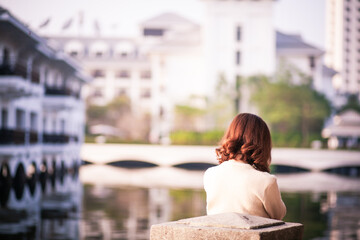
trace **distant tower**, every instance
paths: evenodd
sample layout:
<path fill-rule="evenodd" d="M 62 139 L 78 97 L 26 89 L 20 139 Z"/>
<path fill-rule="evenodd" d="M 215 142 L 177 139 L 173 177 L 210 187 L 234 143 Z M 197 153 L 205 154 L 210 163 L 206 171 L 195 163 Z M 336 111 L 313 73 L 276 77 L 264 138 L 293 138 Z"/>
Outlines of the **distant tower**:
<path fill-rule="evenodd" d="M 207 62 L 208 78 L 211 83 L 216 82 L 218 77 L 222 74 L 226 79 L 229 82 L 240 89 L 241 97 L 237 103 L 239 112 L 254 112 L 249 103 L 250 93 L 247 87 L 240 79 L 246 77 L 257 74 L 273 75 L 275 68 L 275 53 L 276 49 L 275 38 L 275 33 L 273 25 L 273 0 L 265 0 L 254 1 L 246 0 L 242 1 L 232 0 L 225 1 L 217 0 L 202 0 L 206 6 L 206 19 L 204 29 L 205 52 L 207 55 L 205 59 Z"/>
<path fill-rule="evenodd" d="M 339 73 L 334 78 L 334 84 L 337 88 L 339 94 L 346 95 L 351 94 L 355 94 L 359 95 L 360 89 L 360 1 L 356 0 L 327 0 L 326 39 L 326 52 L 327 52 L 325 60 L 327 65 L 335 70 Z"/>

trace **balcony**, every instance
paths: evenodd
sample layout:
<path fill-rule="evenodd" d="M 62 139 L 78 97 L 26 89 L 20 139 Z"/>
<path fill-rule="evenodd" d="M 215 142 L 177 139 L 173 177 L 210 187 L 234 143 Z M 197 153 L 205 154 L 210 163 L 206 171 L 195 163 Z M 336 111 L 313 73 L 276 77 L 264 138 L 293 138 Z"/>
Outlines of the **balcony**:
<path fill-rule="evenodd" d="M 0 131 L 0 145 L 22 145 L 26 143 L 26 131 L 22 130 L 15 130 L 11 129 L 1 128 Z M 33 139 L 34 141 L 36 140 L 34 139 Z M 36 139 L 37 141 L 37 136 Z"/>
<path fill-rule="evenodd" d="M 59 110 L 70 109 L 76 106 L 82 102 L 78 100 L 80 99 L 80 93 L 78 92 L 74 92 L 68 89 L 62 88 L 57 88 L 46 86 L 45 89 L 45 95 L 46 99 L 44 102 L 44 107 L 47 108 L 54 110 Z"/>
<path fill-rule="evenodd" d="M 69 143 L 70 139 L 70 136 L 63 134 L 50 134 L 44 133 L 43 136 L 43 143 L 48 144 L 65 144 Z"/>
<path fill-rule="evenodd" d="M 31 80 L 27 79 L 27 69 L 22 65 L 18 64 L 12 69 L 7 65 L 0 65 L 0 96 L 6 98 L 16 98 L 26 96 L 36 95 L 40 95 L 43 93 L 43 89 L 40 84 L 40 75 L 36 72 L 31 73 Z"/>
<path fill-rule="evenodd" d="M 13 129 L 1 128 L 0 131 L 0 145 L 23 145 L 26 143 L 35 144 L 39 142 L 38 136 L 38 132 L 34 131 L 15 130 Z"/>
<path fill-rule="evenodd" d="M 39 142 L 38 136 L 38 132 L 32 131 L 30 131 L 29 134 L 29 140 L 30 144 L 35 144 Z"/>

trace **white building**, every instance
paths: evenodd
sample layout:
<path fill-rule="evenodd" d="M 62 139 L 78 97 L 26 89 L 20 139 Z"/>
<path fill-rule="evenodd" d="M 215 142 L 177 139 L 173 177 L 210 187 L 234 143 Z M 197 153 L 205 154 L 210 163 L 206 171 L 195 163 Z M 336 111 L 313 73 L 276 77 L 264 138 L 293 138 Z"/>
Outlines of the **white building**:
<path fill-rule="evenodd" d="M 337 94 L 341 96 L 346 96 L 350 94 L 355 94 L 359 96 L 360 90 L 360 10 L 360 2 L 356 0 L 327 0 L 326 5 L 326 64 L 338 72 L 338 73 L 334 78 L 334 83 L 337 89 Z"/>
<path fill-rule="evenodd" d="M 272 76 L 283 62 L 293 67 L 313 78 L 313 88 L 325 94 L 332 102 L 335 95 L 331 81 L 332 76 L 336 73 L 329 68 L 323 66 L 323 51 L 303 41 L 300 36 L 292 35 L 276 32 L 273 25 L 273 0 L 252 1 L 236 1 L 204 0 L 205 19 L 203 26 L 172 13 L 164 13 L 141 23 L 138 37 L 129 38 L 108 34 L 103 34 L 96 28 L 91 31 L 85 31 L 87 20 L 80 16 L 79 24 L 75 24 L 59 30 L 59 35 L 51 34 L 47 36 L 55 41 L 57 46 L 80 60 L 88 73 L 96 79 L 89 87 L 88 94 L 95 104 L 106 104 L 118 95 L 125 95 L 129 97 L 133 111 L 139 114 L 149 113 L 151 117 L 151 126 L 150 141 L 154 143 L 159 142 L 166 142 L 173 123 L 173 107 L 176 103 L 184 102 L 189 95 L 194 94 L 208 95 L 212 93 L 219 76 L 224 76 L 229 83 L 239 88 L 241 92 L 237 107 L 239 112 L 255 112 L 256 110 L 250 103 L 250 92 L 247 85 L 241 83 L 241 79 L 258 74 Z M 40 31 L 46 36 L 46 28 Z"/>
<path fill-rule="evenodd" d="M 83 140 L 84 120 L 84 105 L 80 95 L 81 88 L 88 80 L 81 72 L 79 67 L 73 60 L 49 47 L 44 39 L 37 35 L 5 9 L 0 8 L 0 138 L 0 175 L 2 191 L 0 195 L 14 197 L 20 201 L 23 196 L 33 196 L 34 191 L 29 189 L 36 188 L 38 178 L 42 179 L 46 182 L 47 177 L 55 179 L 64 177 L 69 171 L 75 172 L 80 164 L 80 147 Z M 11 183 L 11 178 L 16 192 L 6 186 Z M 44 194 L 51 189 L 46 189 L 44 184 L 42 189 Z M 60 190 L 54 185 L 53 191 Z M 25 184 L 31 186 L 24 189 Z M 6 204 L 6 198 L 1 204 Z M 16 191 L 16 186 L 23 186 L 19 188 Z"/>
<path fill-rule="evenodd" d="M 276 32 L 276 61 L 277 69 L 281 71 L 281 68 L 284 68 L 295 73 L 292 80 L 294 84 L 299 84 L 303 83 L 299 75 L 304 74 L 311 79 L 311 86 L 320 93 L 323 93 L 332 104 L 337 104 L 336 99 L 337 101 L 335 90 L 332 81 L 332 77 L 337 73 L 333 69 L 326 67 L 323 63 L 324 51 L 304 41 L 300 35 L 286 34 L 280 32 Z"/>
<path fill-rule="evenodd" d="M 328 147 L 332 149 L 341 148 L 360 148 L 360 114 L 353 110 L 346 110 L 337 115 L 333 116 L 332 121 L 333 122 L 323 129 L 322 134 L 323 137 L 328 139 Z"/>
<path fill-rule="evenodd" d="M 228 82 L 235 84 L 237 78 L 246 77 L 257 74 L 261 74 L 272 75 L 275 71 L 275 53 L 276 49 L 275 42 L 275 33 L 272 19 L 273 15 L 273 1 L 269 0 L 255 1 L 231 1 L 207 0 L 204 3 L 206 10 L 206 19 L 204 29 L 204 50 L 206 62 L 206 78 L 213 86 L 220 74 L 223 74 Z M 246 86 L 241 86 L 241 93 L 242 97 L 239 107 L 239 112 L 250 112 L 254 111 L 249 104 L 250 93 Z"/>
<path fill-rule="evenodd" d="M 141 35 L 135 39 L 113 36 L 97 36 L 86 34 L 78 36 L 71 35 L 67 36 L 49 36 L 58 49 L 62 49 L 67 53 L 80 60 L 85 70 L 95 78 L 85 93 L 89 98 L 91 103 L 101 105 L 108 103 L 118 96 L 126 96 L 130 99 L 132 112 L 139 115 L 144 114 L 151 114 L 151 122 L 150 141 L 154 143 L 163 142 L 168 142 L 168 137 L 171 126 L 171 116 L 172 107 L 175 102 L 188 96 L 190 91 L 197 92 L 203 89 L 201 83 L 204 77 L 204 66 L 200 26 L 186 19 L 175 14 L 166 13 L 143 22 L 140 27 Z"/>

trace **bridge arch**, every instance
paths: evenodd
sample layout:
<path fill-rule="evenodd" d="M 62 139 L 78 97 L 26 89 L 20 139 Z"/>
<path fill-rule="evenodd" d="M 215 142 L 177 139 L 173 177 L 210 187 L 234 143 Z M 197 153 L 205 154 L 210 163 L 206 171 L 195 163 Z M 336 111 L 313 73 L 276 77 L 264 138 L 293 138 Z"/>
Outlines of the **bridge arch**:
<path fill-rule="evenodd" d="M 15 175 L 13 179 L 13 188 L 15 192 L 15 195 L 17 200 L 21 200 L 23 196 L 25 184 L 26 182 L 26 176 L 24 167 L 23 163 L 19 163 L 17 167 Z"/>
<path fill-rule="evenodd" d="M 132 159 L 129 159 L 125 160 L 121 160 L 113 161 L 106 164 L 109 165 L 117 167 L 130 168 L 144 168 L 157 167 L 158 165 L 148 161 L 138 160 Z"/>
<path fill-rule="evenodd" d="M 39 178 L 42 191 L 44 193 L 46 189 L 46 184 L 48 176 L 48 169 L 46 159 L 43 159 L 42 163 L 40 165 L 39 170 L 40 174 L 39 172 Z"/>
<path fill-rule="evenodd" d="M 55 190 L 56 184 L 57 171 L 58 171 L 56 162 L 56 158 L 55 157 L 52 159 L 51 168 L 50 167 L 48 171 L 49 171 L 51 185 L 53 190 Z"/>
<path fill-rule="evenodd" d="M 12 181 L 10 169 L 9 165 L 5 162 L 4 161 L 1 165 L 0 172 L 0 205 L 1 207 L 5 207 L 7 204 L 9 197 L 12 185 Z"/>

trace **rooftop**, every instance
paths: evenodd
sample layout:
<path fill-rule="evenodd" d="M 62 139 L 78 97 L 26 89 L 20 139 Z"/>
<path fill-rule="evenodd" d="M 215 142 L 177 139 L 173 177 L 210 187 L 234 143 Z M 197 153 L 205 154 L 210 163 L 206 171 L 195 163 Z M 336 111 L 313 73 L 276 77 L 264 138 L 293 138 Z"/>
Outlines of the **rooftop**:
<path fill-rule="evenodd" d="M 276 46 L 277 52 L 284 53 L 293 53 L 295 52 L 302 53 L 302 55 L 320 55 L 324 54 L 324 51 L 312 45 L 305 42 L 300 35 L 296 34 L 287 34 L 276 31 Z"/>

